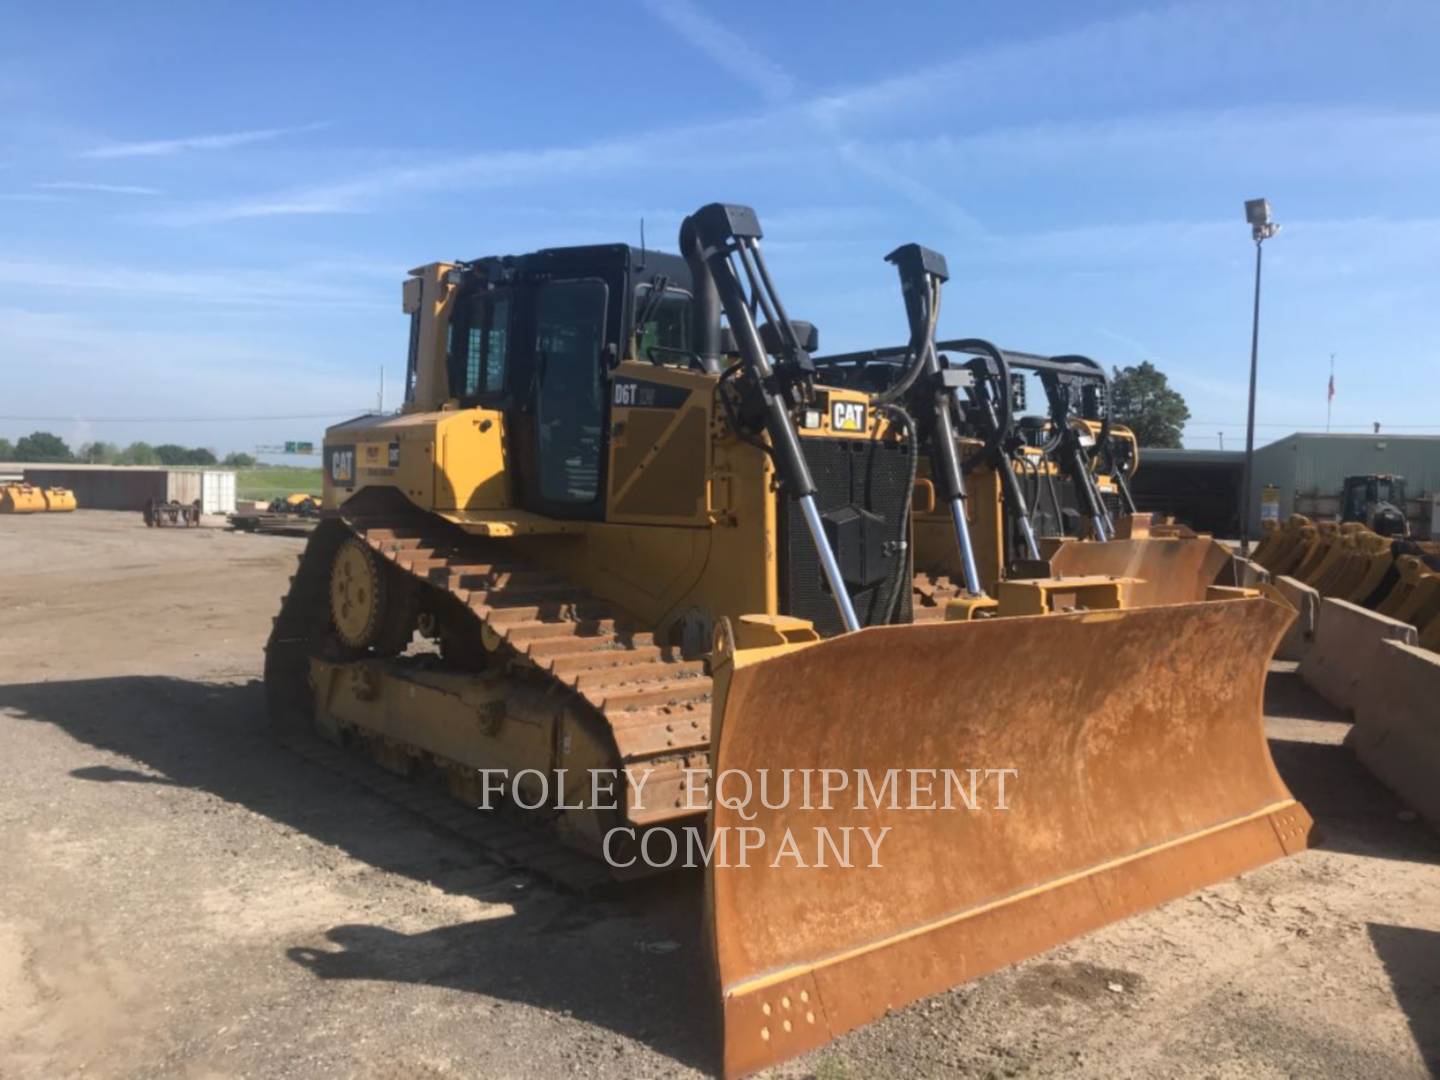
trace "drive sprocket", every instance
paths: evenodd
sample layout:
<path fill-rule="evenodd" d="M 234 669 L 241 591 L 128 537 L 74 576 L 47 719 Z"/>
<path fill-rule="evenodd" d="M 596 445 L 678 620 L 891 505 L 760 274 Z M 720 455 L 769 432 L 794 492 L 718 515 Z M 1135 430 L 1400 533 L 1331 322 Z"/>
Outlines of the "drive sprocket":
<path fill-rule="evenodd" d="M 338 549 L 331 566 L 330 585 L 330 611 L 335 633 L 344 645 L 354 649 L 373 649 L 383 655 L 398 653 L 406 647 L 413 633 L 416 614 L 412 587 L 389 565 L 378 557 L 371 547 L 356 537 L 349 537 Z"/>

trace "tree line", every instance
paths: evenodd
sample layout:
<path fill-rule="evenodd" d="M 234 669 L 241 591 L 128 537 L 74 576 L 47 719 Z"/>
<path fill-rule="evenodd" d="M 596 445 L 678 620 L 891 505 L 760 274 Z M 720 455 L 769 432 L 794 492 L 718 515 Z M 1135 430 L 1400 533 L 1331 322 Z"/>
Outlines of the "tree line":
<path fill-rule="evenodd" d="M 0 438 L 0 461 L 35 463 L 70 463 L 165 466 L 212 466 L 217 464 L 237 468 L 249 468 L 257 464 L 253 455 L 240 452 L 229 453 L 221 460 L 211 449 L 200 447 L 185 447 L 175 444 L 154 445 L 141 441 L 133 442 L 123 448 L 115 443 L 96 441 L 83 444 L 76 450 L 72 450 L 63 439 L 49 432 L 36 431 L 11 443 L 9 439 Z"/>

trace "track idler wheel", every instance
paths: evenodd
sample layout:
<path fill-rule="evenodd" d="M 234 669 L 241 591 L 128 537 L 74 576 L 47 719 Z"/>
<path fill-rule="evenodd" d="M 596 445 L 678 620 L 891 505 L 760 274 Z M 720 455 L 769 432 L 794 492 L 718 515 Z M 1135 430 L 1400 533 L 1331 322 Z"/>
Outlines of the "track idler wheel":
<path fill-rule="evenodd" d="M 416 614 L 414 589 L 395 568 L 382 560 L 362 541 L 351 537 L 339 547 L 332 564 L 330 583 L 331 618 L 337 635 L 343 644 L 357 650 L 373 650 L 384 656 L 402 652 L 409 643 L 415 627 Z"/>

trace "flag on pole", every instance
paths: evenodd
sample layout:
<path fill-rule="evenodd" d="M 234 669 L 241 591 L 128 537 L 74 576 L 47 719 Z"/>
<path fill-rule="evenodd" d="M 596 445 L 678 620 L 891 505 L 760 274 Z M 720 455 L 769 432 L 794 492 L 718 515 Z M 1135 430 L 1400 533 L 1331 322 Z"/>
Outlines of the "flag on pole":
<path fill-rule="evenodd" d="M 1334 376 L 1332 372 L 1329 379 L 1328 392 L 1328 400 L 1333 401 L 1335 394 L 1335 385 Z"/>

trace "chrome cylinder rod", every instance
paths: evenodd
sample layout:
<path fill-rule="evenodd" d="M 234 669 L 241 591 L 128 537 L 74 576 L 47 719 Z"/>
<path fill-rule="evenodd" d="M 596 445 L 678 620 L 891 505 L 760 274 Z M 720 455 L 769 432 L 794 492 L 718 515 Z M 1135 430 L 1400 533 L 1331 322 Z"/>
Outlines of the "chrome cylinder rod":
<path fill-rule="evenodd" d="M 965 588 L 972 595 L 981 595 L 982 591 L 974 555 L 973 546 L 966 519 L 963 498 L 957 497 L 952 499 L 950 505 L 962 559 Z"/>

